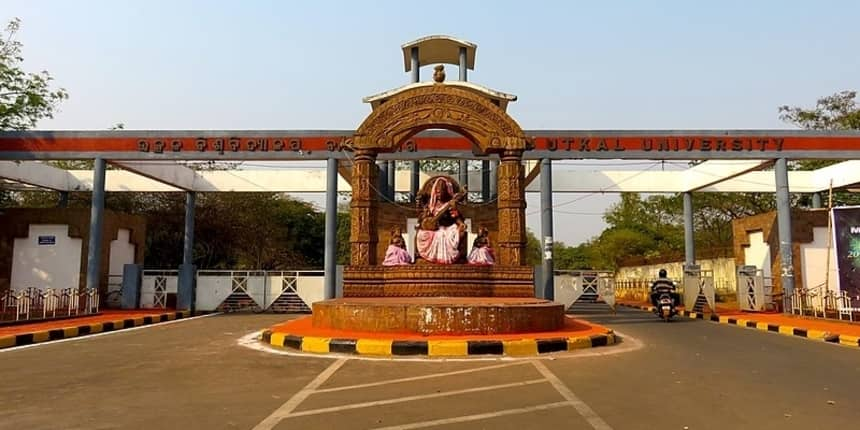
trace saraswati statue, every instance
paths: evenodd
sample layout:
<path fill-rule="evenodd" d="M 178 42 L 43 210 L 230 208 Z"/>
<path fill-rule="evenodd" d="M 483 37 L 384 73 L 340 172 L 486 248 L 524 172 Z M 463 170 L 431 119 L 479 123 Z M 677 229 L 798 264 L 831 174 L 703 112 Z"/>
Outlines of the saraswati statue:
<path fill-rule="evenodd" d="M 418 219 L 418 228 L 416 242 L 416 248 L 420 257 L 430 263 L 444 264 L 465 263 L 465 257 L 461 249 L 466 237 L 467 227 L 457 205 L 464 200 L 467 194 L 465 187 L 460 187 L 452 178 L 443 175 L 430 178 L 418 198 L 418 203 L 421 208 Z"/>

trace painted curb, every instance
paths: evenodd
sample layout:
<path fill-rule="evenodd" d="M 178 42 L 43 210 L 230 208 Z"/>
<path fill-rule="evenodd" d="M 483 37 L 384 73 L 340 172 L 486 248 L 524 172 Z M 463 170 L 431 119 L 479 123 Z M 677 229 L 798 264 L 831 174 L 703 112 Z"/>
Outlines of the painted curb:
<path fill-rule="evenodd" d="M 574 351 L 580 349 L 612 345 L 618 342 L 619 338 L 614 332 L 578 337 L 566 337 L 538 339 L 498 340 L 412 340 L 378 339 L 326 338 L 308 336 L 299 336 L 266 330 L 261 333 L 261 341 L 272 346 L 322 354 L 331 353 L 351 354 L 373 356 L 419 356 L 442 357 L 483 356 L 491 355 L 504 356 L 531 356 L 555 352 Z"/>
<path fill-rule="evenodd" d="M 115 331 L 147 325 L 155 324 L 190 317 L 190 311 L 178 311 L 174 312 L 108 321 L 54 329 L 37 331 L 12 335 L 0 336 L 0 349 L 27 345 L 38 343 L 84 336 L 97 333 Z"/>
<path fill-rule="evenodd" d="M 679 311 L 679 315 L 693 319 L 699 319 L 746 328 L 751 328 L 763 331 L 772 332 L 790 336 L 794 336 L 816 341 L 821 341 L 831 343 L 836 343 L 847 346 L 860 347 L 860 337 L 811 329 L 800 327 L 759 322 L 750 318 L 744 318 L 721 316 L 714 314 L 709 314 L 709 318 L 705 318 L 705 314 L 683 310 Z M 654 307 L 650 306 L 619 303 L 620 306 L 653 312 Z"/>

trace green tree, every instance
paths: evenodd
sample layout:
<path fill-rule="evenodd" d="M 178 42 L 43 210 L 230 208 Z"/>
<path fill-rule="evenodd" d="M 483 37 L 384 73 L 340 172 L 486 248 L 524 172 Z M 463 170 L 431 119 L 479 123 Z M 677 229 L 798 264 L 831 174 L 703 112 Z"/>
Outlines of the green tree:
<path fill-rule="evenodd" d="M 857 91 L 841 91 L 829 96 L 818 99 L 815 107 L 810 109 L 794 106 L 783 105 L 778 108 L 780 119 L 801 128 L 811 130 L 853 130 L 860 129 L 860 111 L 856 103 Z"/>
<path fill-rule="evenodd" d="M 35 73 L 27 73 L 20 67 L 23 60 L 21 50 L 23 45 L 15 38 L 20 27 L 20 20 L 16 18 L 9 22 L 0 38 L 0 130 L 24 130 L 34 127 L 42 118 L 52 118 L 60 102 L 68 98 L 68 94 L 64 88 L 51 89 L 52 76 L 46 71 Z"/>
<path fill-rule="evenodd" d="M 542 252 L 543 246 L 541 241 L 530 229 L 526 229 L 525 263 L 526 265 L 535 266 L 542 264 Z"/>
<path fill-rule="evenodd" d="M 841 91 L 829 96 L 818 99 L 814 108 L 791 107 L 786 105 L 779 107 L 780 119 L 801 128 L 809 130 L 860 130 L 860 109 L 857 105 L 856 99 L 857 95 L 856 91 Z M 791 168 L 795 170 L 814 170 L 840 162 L 836 160 L 799 160 L 792 163 Z M 833 194 L 833 206 L 860 204 L 860 194 L 835 190 Z M 802 196 L 798 203 L 803 206 L 811 206 L 811 198 L 807 196 Z"/>

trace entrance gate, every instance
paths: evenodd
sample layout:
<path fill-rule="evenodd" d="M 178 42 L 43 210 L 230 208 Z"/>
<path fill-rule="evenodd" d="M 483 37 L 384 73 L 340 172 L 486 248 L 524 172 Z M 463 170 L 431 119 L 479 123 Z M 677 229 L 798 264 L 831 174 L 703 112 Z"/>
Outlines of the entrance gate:
<path fill-rule="evenodd" d="M 577 302 L 586 303 L 595 303 L 602 302 L 615 309 L 614 273 L 607 271 L 555 271 L 555 300 L 565 305 L 566 310 Z"/>
<path fill-rule="evenodd" d="M 403 50 L 407 71 L 412 70 L 412 83 L 365 99 L 373 110 L 357 130 L 212 131 L 0 131 L 0 177 L 63 193 L 92 191 L 92 230 L 86 288 L 101 291 L 99 269 L 105 192 L 187 192 L 183 277 L 176 293 L 178 308 L 190 308 L 194 299 L 193 230 L 195 193 L 227 191 L 276 192 L 326 192 L 325 299 L 334 297 L 336 289 L 336 213 L 338 188 L 352 187 L 350 212 L 355 226 L 350 235 L 352 265 L 375 265 L 381 254 L 378 234 L 370 235 L 381 200 L 379 176 L 386 171 L 385 189 L 395 188 L 394 162 L 439 159 L 479 160 L 485 164 L 481 191 L 495 196 L 499 231 L 493 241 L 499 266 L 519 266 L 523 263 L 526 238 L 523 192 L 538 191 L 531 180 L 546 173 L 548 186 L 540 186 L 542 210 L 550 221 L 542 224 L 544 247 L 552 243 L 552 192 L 588 193 L 595 192 L 684 193 L 684 223 L 693 226 L 692 192 L 776 192 L 782 290 L 790 294 L 794 287 L 789 192 L 816 193 L 826 189 L 824 177 L 794 176 L 789 190 L 788 160 L 806 159 L 857 160 L 860 149 L 860 131 L 751 130 L 522 130 L 505 108 L 518 97 L 466 82 L 466 69 L 473 69 L 476 45 L 443 35 L 418 40 Z M 678 172 L 592 173 L 551 172 L 551 161 L 575 159 L 706 160 L 678 177 Z M 326 160 L 326 175 L 293 176 L 294 181 L 284 180 L 285 172 L 199 172 L 175 163 L 180 160 L 245 161 Z M 265 282 L 258 286 L 252 275 L 239 276 L 222 287 L 216 306 L 235 293 L 233 305 L 266 308 L 302 285 Z M 438 69 L 433 81 L 419 82 L 421 62 L 439 59 L 430 45 L 442 46 L 459 60 L 441 61 L 460 66 L 461 81 L 445 81 L 444 69 Z M 860 171 L 855 160 L 826 172 L 836 189 L 860 182 Z M 740 302 L 752 309 L 764 309 L 768 301 L 765 280 L 740 274 L 755 290 Z M 94 160 L 93 172 L 76 173 L 45 165 L 35 160 Z M 170 306 L 172 286 L 166 281 L 145 291 L 156 306 Z M 574 281 L 567 282 L 573 301 L 602 295 L 583 279 L 578 293 Z M 523 160 L 540 160 L 541 168 L 525 173 Z M 416 195 L 419 172 L 413 165 L 412 195 Z M 547 273 L 552 273 L 551 252 L 543 258 Z M 685 243 L 693 244 L 692 229 L 685 229 Z M 740 179 L 750 173 L 761 174 L 755 181 Z M 772 164 L 773 172 L 757 171 Z M 107 170 L 108 162 L 121 169 Z M 607 286 L 602 297 L 612 297 Z M 429 51 L 420 52 L 423 42 Z"/>
<path fill-rule="evenodd" d="M 740 310 L 749 311 L 762 311 L 774 309 L 772 279 L 763 276 L 763 269 L 759 269 L 755 266 L 746 265 L 738 267 L 737 286 L 738 303 Z"/>
<path fill-rule="evenodd" d="M 715 303 L 715 295 L 713 270 L 703 270 L 697 265 L 687 265 L 684 270 L 684 276 L 683 283 L 684 291 L 683 302 L 686 309 L 693 312 L 702 313 L 707 304 L 711 312 L 716 312 Z"/>

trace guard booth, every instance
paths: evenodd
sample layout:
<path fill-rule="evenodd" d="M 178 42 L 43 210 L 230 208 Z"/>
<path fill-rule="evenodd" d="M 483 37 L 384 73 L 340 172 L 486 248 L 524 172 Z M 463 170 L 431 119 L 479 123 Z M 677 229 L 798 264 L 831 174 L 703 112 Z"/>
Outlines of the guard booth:
<path fill-rule="evenodd" d="M 755 266 L 749 265 L 738 266 L 737 279 L 737 292 L 739 309 L 743 311 L 764 311 L 775 310 L 775 305 L 773 301 L 773 289 L 771 279 L 764 277 L 763 271 Z"/>
<path fill-rule="evenodd" d="M 554 271 L 554 296 L 556 302 L 564 304 L 566 310 L 578 302 L 585 303 L 605 303 L 615 312 L 615 296 L 614 273 L 607 271 Z"/>
<path fill-rule="evenodd" d="M 702 270 L 700 265 L 690 264 L 684 266 L 683 287 L 683 303 L 686 309 L 693 312 L 703 313 L 706 305 L 712 313 L 716 313 L 715 302 L 715 295 L 713 270 Z"/>

